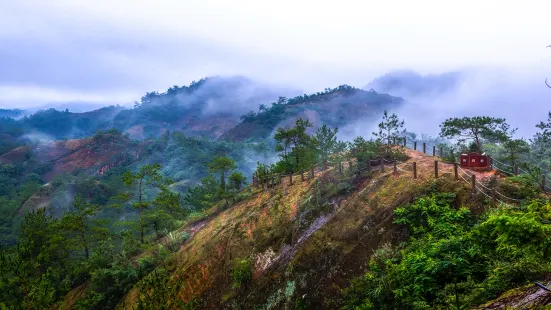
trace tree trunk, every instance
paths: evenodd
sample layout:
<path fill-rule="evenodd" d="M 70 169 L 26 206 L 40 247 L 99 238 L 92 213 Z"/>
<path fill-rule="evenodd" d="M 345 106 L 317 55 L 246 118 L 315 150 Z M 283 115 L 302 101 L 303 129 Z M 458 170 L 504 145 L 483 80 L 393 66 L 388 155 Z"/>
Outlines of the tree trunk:
<path fill-rule="evenodd" d="M 478 151 L 478 153 L 482 154 L 480 153 L 482 153 L 480 143 L 478 136 L 479 135 L 475 135 L 475 140 Z"/>
<path fill-rule="evenodd" d="M 85 258 L 88 259 L 89 257 L 89 251 L 87 242 L 85 237 L 84 230 L 80 230 L 82 231 L 80 233 L 84 248 L 85 252 Z"/>
<path fill-rule="evenodd" d="M 157 239 L 159 238 L 158 225 L 158 224 L 156 221 L 152 224 L 154 224 L 154 228 L 156 235 Z"/>
<path fill-rule="evenodd" d="M 24 280 L 25 293 L 25 297 L 27 310 L 30 310 L 31 308 L 31 304 L 29 294 L 28 280 Z"/>
<path fill-rule="evenodd" d="M 140 234 L 140 238 L 142 245 L 144 242 L 144 229 L 142 221 L 142 180 L 144 179 L 140 179 L 139 184 L 139 216 Z"/>

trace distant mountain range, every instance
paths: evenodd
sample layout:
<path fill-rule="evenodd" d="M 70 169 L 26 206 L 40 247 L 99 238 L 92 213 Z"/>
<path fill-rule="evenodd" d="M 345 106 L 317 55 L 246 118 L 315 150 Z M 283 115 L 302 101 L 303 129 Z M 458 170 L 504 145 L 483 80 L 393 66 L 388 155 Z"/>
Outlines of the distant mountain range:
<path fill-rule="evenodd" d="M 167 131 L 180 131 L 189 136 L 203 136 L 209 138 L 222 138 L 236 141 L 267 138 L 277 126 L 290 124 L 298 117 L 307 118 L 317 126 L 322 123 L 337 127 L 359 119 L 375 117 L 385 109 L 391 109 L 402 103 L 403 99 L 370 91 L 365 91 L 345 85 L 309 95 L 301 95 L 287 99 L 288 94 L 297 92 L 286 89 L 275 89 L 261 85 L 242 77 L 211 77 L 181 87 L 175 86 L 162 93 L 148 92 L 132 109 L 119 106 L 109 106 L 86 112 L 73 112 L 69 110 L 47 109 L 31 113 L 21 110 L 0 110 L 0 116 L 9 117 L 17 120 L 9 126 L 21 128 L 26 135 L 31 134 L 52 140 L 82 138 L 90 136 L 99 130 L 117 129 L 134 139 L 140 140 L 157 137 Z"/>

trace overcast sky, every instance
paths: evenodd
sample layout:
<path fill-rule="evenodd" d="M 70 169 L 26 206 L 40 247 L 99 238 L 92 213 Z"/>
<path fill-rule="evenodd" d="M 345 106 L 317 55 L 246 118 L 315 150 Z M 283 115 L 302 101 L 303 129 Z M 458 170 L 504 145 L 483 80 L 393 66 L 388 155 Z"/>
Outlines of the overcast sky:
<path fill-rule="evenodd" d="M 551 0 L 503 1 L 486 0 L 444 1 L 440 0 L 314 1 L 283 0 L 275 1 L 244 0 L 114 1 L 0 0 L 0 107 L 27 107 L 53 103 L 78 101 L 103 104 L 124 104 L 137 100 L 147 91 L 155 90 L 162 91 L 173 85 L 182 85 L 209 75 L 243 75 L 259 81 L 297 88 L 310 92 L 346 83 L 362 88 L 375 77 L 392 70 L 408 68 L 424 73 L 434 73 L 467 68 L 505 68 L 530 76 L 542 86 L 546 71 L 551 75 L 551 49 L 544 46 L 551 44 Z"/>

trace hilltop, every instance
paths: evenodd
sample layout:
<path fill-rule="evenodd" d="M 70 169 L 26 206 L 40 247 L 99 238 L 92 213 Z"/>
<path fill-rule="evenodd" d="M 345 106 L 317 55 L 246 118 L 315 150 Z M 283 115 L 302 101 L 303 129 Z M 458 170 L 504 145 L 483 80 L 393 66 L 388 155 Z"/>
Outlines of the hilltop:
<path fill-rule="evenodd" d="M 146 93 L 133 107 L 111 106 L 85 112 L 76 113 L 68 110 L 47 109 L 28 114 L 23 117 L 23 111 L 15 110 L 5 110 L 0 116 L 15 118 L 19 117 L 14 124 L 23 129 L 27 135 L 35 133 L 55 140 L 67 138 L 81 138 L 90 136 L 99 130 L 117 129 L 135 139 L 155 138 L 163 134 L 166 130 L 175 131 L 181 131 L 190 136 L 204 136 L 215 139 L 240 122 L 238 117 L 262 103 L 266 103 L 280 96 L 295 93 L 295 91 L 276 87 L 270 87 L 256 83 L 246 78 L 237 76 L 235 77 L 210 77 L 195 81 L 187 86 L 174 86 L 161 93 L 155 91 Z"/>
<path fill-rule="evenodd" d="M 391 110 L 400 107 L 403 103 L 403 99 L 385 94 L 362 90 L 346 85 L 342 85 L 335 88 L 309 95 L 298 96 L 290 99 L 281 98 L 269 107 L 262 105 L 257 113 L 252 111 L 242 117 L 242 122 L 222 135 L 221 138 L 237 141 L 249 139 L 265 139 L 272 135 L 276 128 L 283 126 L 291 126 L 298 117 L 306 119 L 313 123 L 313 130 L 318 128 L 323 124 L 333 127 L 344 127 L 360 121 L 364 124 L 371 124 L 381 115 L 384 110 Z"/>
<path fill-rule="evenodd" d="M 188 109 L 175 100 L 183 95 L 197 97 L 202 82 L 160 93 L 148 93 L 134 109 L 115 112 L 110 120 L 124 129 L 97 130 L 93 136 L 49 141 L 36 132 L 27 135 L 19 125 L 30 120 L 3 119 L 6 152 L 0 154 L 0 244 L 0 287 L 0 307 L 79 309 L 433 309 L 548 303 L 530 282 L 547 280 L 551 274 L 549 187 L 546 183 L 551 119 L 536 125 L 540 130 L 530 142 L 512 137 L 515 132 L 504 119 L 485 116 L 450 118 L 443 122 L 439 139 L 422 135 L 421 140 L 405 129 L 405 123 L 399 116 L 386 110 L 403 105 L 403 99 L 344 85 L 318 93 L 291 98 L 281 97 L 269 107 L 260 104 L 259 111 L 241 115 L 239 124 L 228 130 L 223 129 L 224 110 L 209 115 L 202 107 L 195 126 L 190 115 L 168 112 Z M 362 136 L 342 141 L 339 126 L 372 126 L 376 117 L 379 130 L 368 140 Z M 476 152 L 493 154 L 473 163 L 459 154 Z M 165 129 L 185 116 L 181 130 Z M 72 117 L 70 112 L 51 110 L 52 115 Z M 217 124 L 202 124 L 202 120 L 220 117 Z M 160 117 L 167 120 L 147 132 Z M 116 106 L 92 113 L 112 113 Z M 211 130 L 211 135 L 195 135 L 203 130 Z"/>
<path fill-rule="evenodd" d="M 259 187 L 247 189 L 249 197 L 226 209 L 212 208 L 202 218 L 190 220 L 177 231 L 190 237 L 178 246 L 176 253 L 162 267 L 148 275 L 131 289 L 118 304 L 118 309 L 134 309 L 138 307 L 175 307 L 231 309 L 237 307 L 245 309 L 335 309 L 348 306 L 362 290 L 355 287 L 368 275 L 373 273 L 370 258 L 403 246 L 416 233 L 396 220 L 404 206 L 416 206 L 420 201 L 437 198 L 449 202 L 448 206 L 437 204 L 442 210 L 433 210 L 429 212 L 460 212 L 465 219 L 481 217 L 492 205 L 481 193 L 473 195 L 468 183 L 454 179 L 452 166 L 443 166 L 439 179 L 434 177 L 434 160 L 443 160 L 416 151 L 404 150 L 408 159 L 401 163 L 397 174 L 393 172 L 392 164 L 388 164 L 383 172 L 375 165 L 370 171 L 355 172 L 358 163 L 354 162 L 341 172 L 336 169 L 317 170 L 313 176 L 294 176 L 292 186 L 286 177 L 274 186 L 263 189 Z M 87 284 L 74 289 L 61 305 L 61 309 L 68 309 L 90 289 Z M 490 184 L 497 175 L 500 183 L 509 184 L 504 175 L 474 172 L 484 184 Z M 418 168 L 418 178 L 414 179 L 408 168 L 415 160 Z M 445 266 L 438 280 L 446 281 Z M 159 243 L 169 246 L 171 241 L 165 238 Z M 522 191 L 518 184 L 511 191 Z M 493 304 L 507 302 L 501 299 Z"/>

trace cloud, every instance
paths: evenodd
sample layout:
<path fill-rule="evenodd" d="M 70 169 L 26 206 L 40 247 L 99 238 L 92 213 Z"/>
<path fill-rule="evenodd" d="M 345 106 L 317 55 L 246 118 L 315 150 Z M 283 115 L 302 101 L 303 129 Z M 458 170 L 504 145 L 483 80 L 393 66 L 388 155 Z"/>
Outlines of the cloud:
<path fill-rule="evenodd" d="M 128 98 L 133 98 L 136 94 L 124 93 L 97 93 L 37 87 L 35 86 L 4 86 L 0 85 L 0 105 L 7 108 L 23 106 L 30 108 L 43 106 L 47 104 L 50 106 L 57 106 L 61 103 L 69 103 L 78 104 L 79 101 L 84 104 L 107 105 L 117 105 L 115 104 L 125 105 L 129 104 Z"/>
<path fill-rule="evenodd" d="M 478 116 L 483 115 L 506 118 L 511 125 L 519 128 L 518 136 L 531 137 L 536 131 L 535 125 L 544 119 L 551 108 L 551 90 L 544 86 L 545 73 L 550 71 L 543 67 L 507 68 L 472 68 L 450 73 L 446 73 L 438 75 L 420 75 L 414 72 L 393 72 L 370 83 L 367 87 L 387 92 L 391 94 L 404 97 L 407 102 L 403 107 L 396 112 L 405 119 L 408 130 L 418 133 L 427 133 L 434 136 L 439 133 L 439 126 L 447 117 Z"/>
<path fill-rule="evenodd" d="M 205 76 L 224 76 L 243 75 L 267 85 L 304 90 L 306 94 L 342 84 L 360 86 L 386 72 L 412 68 L 423 75 L 450 72 L 461 73 L 452 90 L 438 91 L 429 96 L 424 90 L 422 96 L 406 93 L 410 108 L 402 111 L 412 129 L 433 132 L 446 116 L 474 113 L 486 113 L 507 118 L 528 135 L 549 101 L 540 85 L 551 62 L 546 24 L 551 2 L 539 1 L 530 5 L 492 0 L 483 2 L 471 0 L 453 4 L 432 0 L 410 2 L 397 0 L 372 2 L 345 0 L 340 2 L 284 0 L 272 3 L 247 0 L 223 1 L 210 0 L 170 1 L 111 1 L 23 0 L 0 2 L 0 87 L 9 94 L 0 95 L 1 106 L 20 107 L 81 102 L 116 103 L 133 102 L 149 91 L 163 91 L 173 85 L 186 85 Z M 500 68 L 503 73 L 485 67 Z"/>

